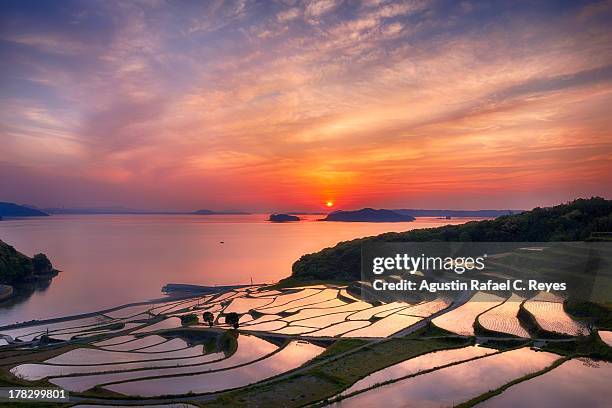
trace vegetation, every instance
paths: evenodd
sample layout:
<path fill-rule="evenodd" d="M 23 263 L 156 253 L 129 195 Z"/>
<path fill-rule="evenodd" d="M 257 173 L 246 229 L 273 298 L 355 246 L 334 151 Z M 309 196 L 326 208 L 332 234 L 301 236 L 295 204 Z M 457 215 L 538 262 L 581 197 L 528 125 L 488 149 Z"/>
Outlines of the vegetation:
<path fill-rule="evenodd" d="M 0 240 L 0 284 L 12 285 L 22 283 L 33 282 L 41 278 L 47 278 L 57 274 L 48 258 L 43 254 L 37 254 L 32 259 L 19 252 L 9 245 Z"/>
<path fill-rule="evenodd" d="M 579 199 L 569 203 L 547 208 L 538 208 L 515 215 L 502 216 L 493 220 L 475 221 L 460 225 L 451 225 L 435 228 L 413 230 L 401 233 L 387 233 L 377 236 L 342 242 L 331 248 L 327 248 L 319 252 L 302 256 L 292 267 L 292 276 L 293 280 L 316 280 L 327 279 L 349 281 L 354 281 L 360 278 L 361 245 L 365 242 L 426 242 L 430 241 L 477 242 L 527 242 L 596 240 L 599 233 L 610 231 L 612 215 L 612 201 L 601 198 Z"/>
<path fill-rule="evenodd" d="M 186 314 L 188 315 L 184 315 L 180 316 L 181 324 L 184 326 L 186 326 L 199 323 L 198 322 L 198 318 L 196 314 Z"/>
<path fill-rule="evenodd" d="M 284 214 L 280 213 L 282 214 L 271 214 L 269 217 L 269 221 L 274 222 L 287 222 L 300 221 L 300 218 L 296 216 L 288 214 Z"/>
<path fill-rule="evenodd" d="M 207 311 L 203 313 L 203 321 L 207 323 L 208 323 L 209 327 L 212 327 L 213 325 L 214 320 L 214 316 L 212 312 L 208 311 Z"/>
<path fill-rule="evenodd" d="M 236 313 L 235 312 L 231 312 L 226 315 L 225 320 L 228 325 L 230 325 L 236 329 L 239 327 L 239 320 L 240 316 Z"/>
<path fill-rule="evenodd" d="M 590 334 L 592 335 L 573 338 L 569 341 L 557 342 L 547 342 L 545 346 L 542 347 L 543 350 L 555 353 L 563 356 L 574 357 L 588 357 L 597 359 L 601 359 L 612 362 L 612 347 L 610 347 L 606 344 L 595 334 Z"/>
<path fill-rule="evenodd" d="M 575 301 L 570 299 L 564 303 L 564 308 L 567 313 L 580 320 L 586 319 L 596 326 L 601 329 L 612 329 L 612 310 L 608 307 L 603 306 L 592 302 L 584 301 Z"/>
<path fill-rule="evenodd" d="M 50 261 L 45 254 L 41 253 L 33 255 L 32 261 L 34 272 L 34 274 L 39 275 L 44 274 L 48 274 L 52 273 L 53 269 L 52 265 Z"/>

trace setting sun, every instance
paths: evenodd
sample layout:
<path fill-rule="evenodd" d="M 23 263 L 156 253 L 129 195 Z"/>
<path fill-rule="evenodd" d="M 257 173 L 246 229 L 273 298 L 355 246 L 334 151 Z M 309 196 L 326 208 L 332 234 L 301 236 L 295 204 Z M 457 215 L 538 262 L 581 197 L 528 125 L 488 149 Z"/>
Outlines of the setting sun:
<path fill-rule="evenodd" d="M 335 204 L 331 201 L 327 201 L 326 204 L 327 207 L 331 207 Z"/>

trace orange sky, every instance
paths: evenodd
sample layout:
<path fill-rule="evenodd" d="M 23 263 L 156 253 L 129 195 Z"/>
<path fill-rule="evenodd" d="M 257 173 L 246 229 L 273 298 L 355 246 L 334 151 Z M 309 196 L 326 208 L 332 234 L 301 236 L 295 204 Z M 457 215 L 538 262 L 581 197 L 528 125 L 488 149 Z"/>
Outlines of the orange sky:
<path fill-rule="evenodd" d="M 612 46 L 610 2 L 577 2 L 567 5 L 548 1 L 519 7 L 476 2 L 412 1 L 345 1 L 319 0 L 310 2 L 203 2 L 167 4 L 160 2 L 46 4 L 31 8 L 22 2 L 4 3 L 0 10 L 0 55 L 3 90 L 0 100 L 0 200 L 44 206 L 121 206 L 149 209 L 240 209 L 253 211 L 320 210 L 331 199 L 337 208 L 378 207 L 403 208 L 528 208 L 593 195 L 612 197 Z"/>

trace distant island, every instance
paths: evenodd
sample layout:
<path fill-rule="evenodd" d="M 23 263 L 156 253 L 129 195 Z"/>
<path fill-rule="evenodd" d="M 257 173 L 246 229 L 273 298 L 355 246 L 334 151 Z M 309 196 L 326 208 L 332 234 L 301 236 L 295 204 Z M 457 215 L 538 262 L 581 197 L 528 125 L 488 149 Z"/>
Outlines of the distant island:
<path fill-rule="evenodd" d="M 119 214 L 133 215 L 142 214 L 148 214 L 148 211 L 141 210 L 122 207 L 105 207 L 83 208 L 78 207 L 74 208 L 56 207 L 49 208 L 45 208 L 44 211 L 50 214 L 67 215 L 96 215 Z"/>
<path fill-rule="evenodd" d="M 402 214 L 395 211 L 383 209 L 364 208 L 356 211 L 336 211 L 329 214 L 322 221 L 353 222 L 410 222 L 415 220 L 414 216 Z"/>
<path fill-rule="evenodd" d="M 44 216 L 48 216 L 49 214 L 39 210 L 9 202 L 0 202 L 0 219 L 3 217 L 25 217 Z"/>
<path fill-rule="evenodd" d="M 361 245 L 366 242 L 425 242 L 436 241 L 459 242 L 545 242 L 599 240 L 612 240 L 612 201 L 597 197 L 588 199 L 578 199 L 569 203 L 547 208 L 538 208 L 515 215 L 505 215 L 492 220 L 474 221 L 458 225 L 450 225 L 434 228 L 419 229 L 398 233 L 387 233 L 376 236 L 342 242 L 331 248 L 327 248 L 315 253 L 305 255 L 293 264 L 291 281 L 327 280 L 342 281 L 355 281 L 361 278 Z"/>
<path fill-rule="evenodd" d="M 193 214 L 200 215 L 249 215 L 252 213 L 240 211 L 234 210 L 227 210 L 217 211 L 205 209 L 201 209 L 194 212 L 193 213 Z"/>
<path fill-rule="evenodd" d="M 181 211 L 161 210 L 157 211 L 137 209 L 121 207 L 105 207 L 83 208 L 63 208 L 53 207 L 51 208 L 45 208 L 44 211 L 50 214 L 65 215 L 223 215 L 247 215 L 251 213 L 231 210 L 223 211 L 216 211 L 204 209 L 195 211 Z"/>
<path fill-rule="evenodd" d="M 275 214 L 271 214 L 269 217 L 269 221 L 274 222 L 291 222 L 300 221 L 300 219 L 298 216 L 282 213 L 279 213 Z"/>
<path fill-rule="evenodd" d="M 60 272 L 56 270 L 45 254 L 41 253 L 35 255 L 31 258 L 19 252 L 13 247 L 0 240 L 0 302 L 6 301 L 20 289 L 23 287 L 33 286 L 41 282 L 46 282 L 50 280 Z"/>

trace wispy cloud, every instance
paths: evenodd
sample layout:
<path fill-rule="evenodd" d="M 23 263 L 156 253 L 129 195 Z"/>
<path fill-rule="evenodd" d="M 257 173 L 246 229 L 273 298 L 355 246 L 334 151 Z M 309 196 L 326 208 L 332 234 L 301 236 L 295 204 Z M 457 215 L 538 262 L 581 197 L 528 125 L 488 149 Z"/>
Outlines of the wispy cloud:
<path fill-rule="evenodd" d="M 365 1 L 361 3 L 320 0 L 265 3 L 243 1 L 227 2 L 135 2 L 73 3 L 32 12 L 10 2 L 0 8 L 0 69 L 3 91 L 0 101 L 0 173 L 21 176 L 23 188 L 9 187 L 7 177 L 0 177 L 0 189 L 18 201 L 45 204 L 110 204 L 191 208 L 206 204 L 261 209 L 280 207 L 313 208 L 330 197 L 343 206 L 502 206 L 525 207 L 591 194 L 611 194 L 612 121 L 606 107 L 612 104 L 612 32 L 607 23 L 612 12 L 610 2 L 563 5 L 554 2 L 514 7 L 488 3 L 449 4 L 436 1 Z M 58 190 L 37 188 L 43 180 Z"/>

